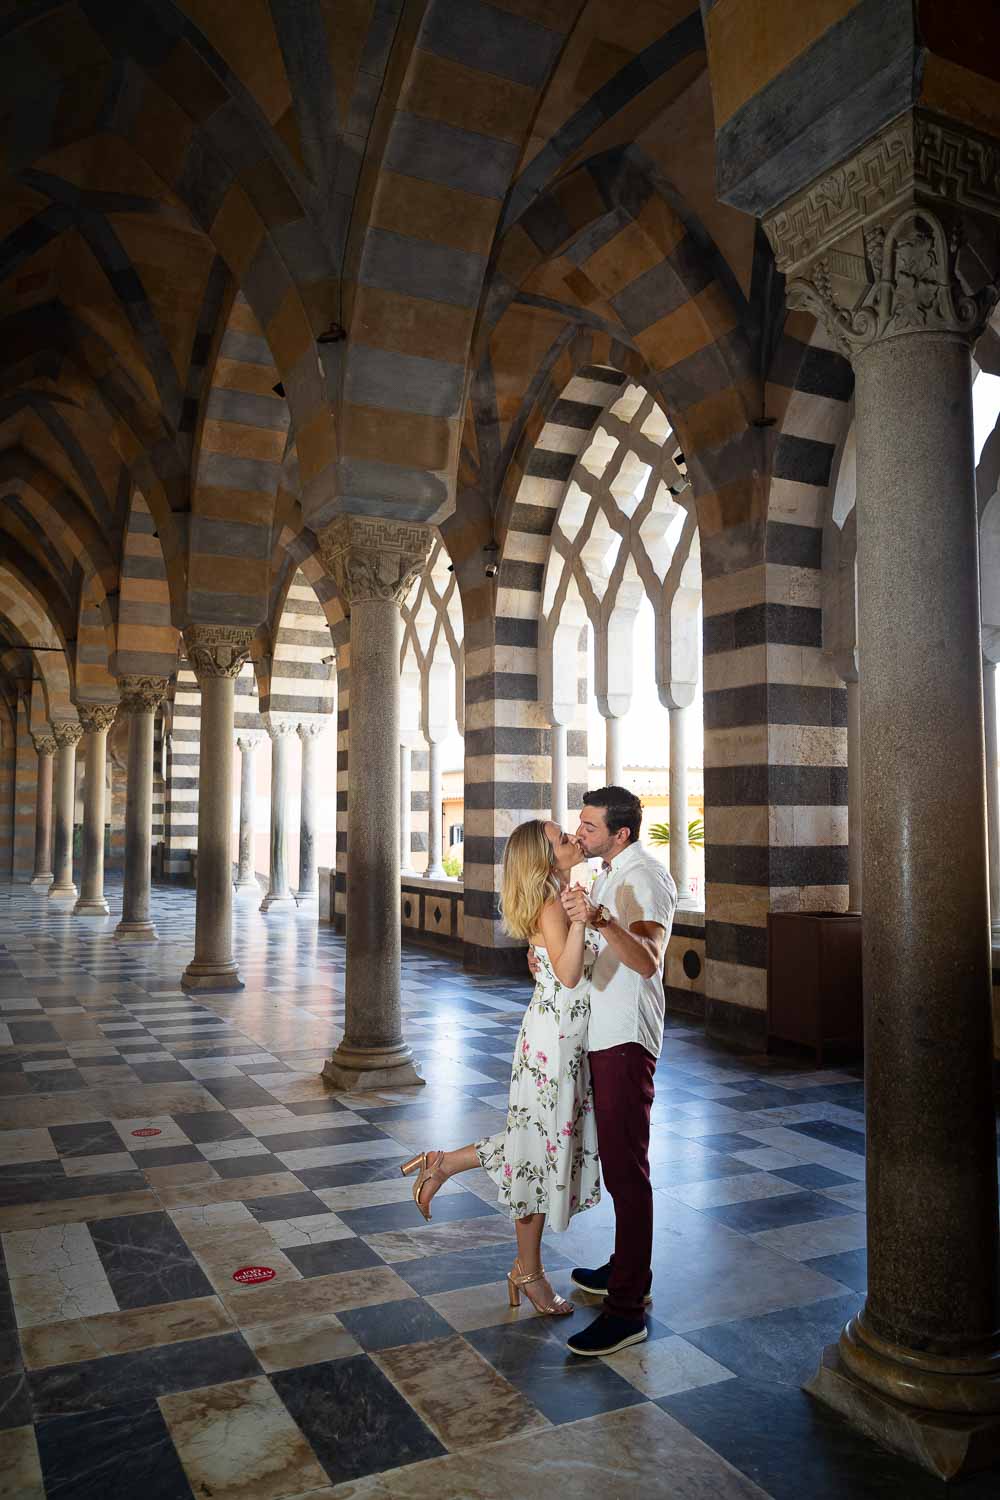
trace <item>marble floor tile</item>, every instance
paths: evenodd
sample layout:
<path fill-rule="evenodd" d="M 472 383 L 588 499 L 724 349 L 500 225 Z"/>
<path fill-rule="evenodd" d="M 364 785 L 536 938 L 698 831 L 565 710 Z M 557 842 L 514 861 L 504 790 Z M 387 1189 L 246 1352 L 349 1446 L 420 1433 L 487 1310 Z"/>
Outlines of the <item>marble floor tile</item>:
<path fill-rule="evenodd" d="M 605 1357 L 604 1362 L 648 1397 L 655 1398 L 733 1378 L 733 1371 L 710 1357 L 688 1340 L 676 1335 L 669 1335 L 623 1350 L 617 1354 Z"/>
<path fill-rule="evenodd" d="M 149 1399 L 96 1410 L 89 1410 L 40 1420 L 36 1427 L 39 1455 L 47 1495 L 72 1496 L 76 1500 L 126 1500 L 139 1494 L 145 1500 L 182 1500 L 193 1495 L 162 1416 L 154 1401 Z"/>
<path fill-rule="evenodd" d="M 57 1159 L 59 1154 L 48 1130 L 40 1128 L 30 1129 L 0 1129 L 0 1166 L 15 1163 Z"/>
<path fill-rule="evenodd" d="M 454 1253 L 502 1244 L 509 1247 L 511 1258 L 516 1254 L 516 1240 L 512 1222 L 499 1214 L 489 1213 L 485 1216 L 437 1225 L 433 1223 L 413 1230 L 375 1233 L 363 1237 L 386 1263 L 395 1263 Z"/>
<path fill-rule="evenodd" d="M 361 1352 L 361 1346 L 337 1316 L 328 1313 L 301 1320 L 291 1320 L 244 1329 L 244 1335 L 264 1371 L 268 1373 L 348 1357 Z"/>
<path fill-rule="evenodd" d="M 295 1248 L 326 1242 L 355 1238 L 355 1233 L 334 1213 L 319 1213 L 287 1219 L 269 1219 L 265 1225 L 267 1232 L 275 1244 L 282 1249 Z"/>
<path fill-rule="evenodd" d="M 302 1184 L 296 1176 L 289 1172 L 275 1172 L 228 1180 L 220 1180 L 207 1162 L 213 1177 L 202 1182 L 185 1181 L 157 1187 L 157 1197 L 164 1207 L 198 1206 L 203 1204 L 245 1200 L 272 1195 L 283 1195 L 300 1190 Z"/>
<path fill-rule="evenodd" d="M 615 1410 L 645 1400 L 640 1392 L 601 1360 L 575 1358 L 568 1354 L 561 1339 L 549 1331 L 547 1319 L 535 1318 L 512 1326 L 485 1328 L 467 1333 L 466 1339 L 491 1366 L 553 1424 L 563 1424 L 585 1416 Z"/>
<path fill-rule="evenodd" d="M 167 1214 L 155 1213 L 97 1220 L 89 1224 L 90 1232 L 120 1307 L 127 1308 L 154 1305 L 187 1298 L 211 1295 L 212 1287 L 187 1244 Z"/>
<path fill-rule="evenodd" d="M 25 1366 L 29 1369 L 84 1362 L 109 1355 L 129 1353 L 137 1350 L 202 1338 L 233 1331 L 233 1324 L 218 1298 L 213 1296 L 145 1308 L 109 1313 L 24 1329 L 21 1336 Z"/>
<path fill-rule="evenodd" d="M 673 1198 L 694 1209 L 706 1209 L 759 1199 L 798 1193 L 796 1185 L 762 1172 L 740 1174 L 732 1178 L 721 1178 L 661 1190 L 665 1196 Z"/>
<path fill-rule="evenodd" d="M 436 1457 L 444 1452 L 442 1445 L 402 1395 L 367 1355 L 358 1356 L 273 1373 L 270 1379 L 289 1412 L 310 1443 L 331 1480 L 339 1482 Z"/>
<path fill-rule="evenodd" d="M 158 1404 L 194 1493 L 218 1500 L 269 1500 L 325 1485 L 327 1476 L 302 1433 L 268 1379 L 261 1377 L 159 1397 Z"/>
<path fill-rule="evenodd" d="M 250 1328 L 306 1318 L 403 1298 L 412 1295 L 412 1290 L 390 1267 L 379 1265 L 352 1271 L 330 1273 L 293 1284 L 277 1282 L 239 1287 L 222 1294 L 223 1305 L 239 1327 Z"/>
<path fill-rule="evenodd" d="M 30 1231 L 17 1231 L 3 1234 L 3 1245 L 18 1326 L 24 1329 L 119 1309 L 119 1305 L 87 1226 L 82 1223 L 71 1223 Z"/>
<path fill-rule="evenodd" d="M 840 1217 L 809 1223 L 792 1224 L 753 1234 L 755 1242 L 792 1259 L 801 1262 L 841 1252 L 863 1249 L 867 1242 L 865 1217 L 855 1213 L 848 1213 Z"/>
<path fill-rule="evenodd" d="M 146 1348 L 137 1351 L 29 1371 L 28 1377 L 36 1418 L 98 1410 L 135 1400 L 153 1398 L 167 1393 L 259 1375 L 261 1371 L 252 1352 L 238 1331 L 212 1337 Z"/>
<path fill-rule="evenodd" d="M 454 1336 L 387 1349 L 373 1358 L 450 1452 L 497 1441 L 549 1425 L 545 1417 L 462 1338 Z"/>
<path fill-rule="evenodd" d="M 442 1316 L 455 1331 L 464 1332 L 475 1329 L 515 1323 L 536 1316 L 526 1297 L 522 1299 L 520 1307 L 512 1308 L 509 1303 L 506 1279 L 477 1286 L 464 1287 L 454 1290 L 428 1294 L 425 1300 Z"/>
<path fill-rule="evenodd" d="M 62 1158 L 64 1170 L 68 1177 L 94 1176 L 109 1173 L 124 1173 L 136 1170 L 136 1161 L 127 1151 L 114 1154 L 100 1154 L 92 1156 L 70 1156 Z"/>
<path fill-rule="evenodd" d="M 0 1443 L 0 1500 L 45 1500 L 45 1490 L 34 1429 L 30 1424 L 6 1430 Z"/>
<path fill-rule="evenodd" d="M 367 1353 L 451 1337 L 453 1330 L 440 1314 L 423 1299 L 411 1295 L 402 1300 L 373 1304 L 366 1307 L 342 1311 L 339 1319 Z"/>

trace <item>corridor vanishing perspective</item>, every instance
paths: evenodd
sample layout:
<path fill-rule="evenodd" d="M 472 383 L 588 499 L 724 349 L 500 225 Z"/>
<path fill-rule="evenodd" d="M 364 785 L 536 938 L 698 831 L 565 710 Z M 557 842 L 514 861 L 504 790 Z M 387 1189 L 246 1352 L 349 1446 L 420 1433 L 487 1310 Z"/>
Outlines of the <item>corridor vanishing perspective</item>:
<path fill-rule="evenodd" d="M 979 1496 L 1000 1466 L 1000 8 L 980 0 L 33 0 L 0 7 L 0 1497 Z M 503 1128 L 514 1038 L 550 1002 L 552 1069 L 509 1101 L 512 1160 L 473 1144 Z M 542 1211 L 508 1222 L 483 1171 L 536 1176 L 550 1210 L 543 1251 L 557 1297 L 535 1318 Z M 654 1065 L 652 1230 L 642 1142 Z"/>
<path fill-rule="evenodd" d="M 0 1321 L 3 1481 L 11 1496 L 351 1496 L 394 1497 L 542 1496 L 560 1481 L 589 1496 L 711 1492 L 724 1500 L 836 1500 L 898 1492 L 913 1500 L 942 1496 L 945 1487 L 824 1416 L 797 1387 L 865 1291 L 864 1126 L 859 1069 L 823 1071 L 715 1048 L 690 1023 L 674 1022 L 658 1074 L 651 1167 L 659 1218 L 649 1342 L 581 1368 L 562 1345 L 589 1305 L 567 1278 L 571 1264 L 604 1259 L 611 1230 L 610 1204 L 583 1215 L 546 1252 L 554 1285 L 578 1304 L 575 1318 L 550 1321 L 508 1308 L 505 1282 L 514 1236 L 485 1172 L 448 1182 L 425 1225 L 397 1168 L 428 1136 L 449 1147 L 497 1128 L 505 1116 L 510 1059 L 529 983 L 466 975 L 451 958 L 407 952 L 401 981 L 404 1020 L 428 1083 L 423 1091 L 330 1092 L 317 1073 L 344 1024 L 344 941 L 302 914 L 280 929 L 245 908 L 235 930 L 247 988 L 238 1000 L 180 992 L 174 970 L 191 924 L 191 892 L 155 891 L 159 948 L 115 946 L 110 927 L 81 935 L 39 895 L 5 887 L 0 908 L 0 1016 L 9 1040 L 0 1072 L 0 1231 L 8 1284 Z M 973 1500 L 995 1493 L 986 1475 L 962 1486 Z"/>

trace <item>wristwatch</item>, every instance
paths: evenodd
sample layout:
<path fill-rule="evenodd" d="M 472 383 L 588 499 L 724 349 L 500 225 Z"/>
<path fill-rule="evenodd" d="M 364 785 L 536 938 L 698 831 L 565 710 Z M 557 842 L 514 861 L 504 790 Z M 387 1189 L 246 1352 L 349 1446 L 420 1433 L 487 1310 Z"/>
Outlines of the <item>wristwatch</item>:
<path fill-rule="evenodd" d="M 595 929 L 600 929 L 607 925 L 612 919 L 612 915 L 606 906 L 601 905 L 596 909 L 596 913 L 591 920 L 590 925 Z"/>

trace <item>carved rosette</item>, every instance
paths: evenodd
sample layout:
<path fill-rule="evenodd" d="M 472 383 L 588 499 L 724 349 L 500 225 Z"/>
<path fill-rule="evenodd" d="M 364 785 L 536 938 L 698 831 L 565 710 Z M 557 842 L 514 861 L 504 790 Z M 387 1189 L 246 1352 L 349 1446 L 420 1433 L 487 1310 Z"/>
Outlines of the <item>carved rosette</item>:
<path fill-rule="evenodd" d="M 235 678 L 248 657 L 256 632 L 253 627 L 201 624 L 191 624 L 184 631 L 185 649 L 192 669 L 197 677 L 220 677 Z"/>
<path fill-rule="evenodd" d="M 914 110 L 865 144 L 851 159 L 786 202 L 764 221 L 779 269 L 789 277 L 785 294 L 790 307 L 812 312 L 848 358 L 887 338 L 917 332 L 942 333 L 972 341 L 982 332 L 1000 294 L 1000 143 Z"/>
<path fill-rule="evenodd" d="M 119 707 L 121 713 L 128 715 L 155 711 L 166 695 L 169 685 L 169 679 L 163 678 L 129 675 L 119 678 L 120 703 Z"/>
<path fill-rule="evenodd" d="M 38 756 L 43 757 L 54 755 L 57 747 L 56 740 L 53 735 L 42 733 L 32 733 L 31 737 Z"/>
<path fill-rule="evenodd" d="M 433 532 L 427 526 L 356 516 L 340 516 L 318 534 L 322 561 L 344 599 L 350 604 L 379 599 L 402 604 L 426 563 L 433 540 Z"/>
<path fill-rule="evenodd" d="M 329 724 L 330 716 L 300 720 L 297 726 L 297 732 L 301 740 L 315 740 L 322 736 Z"/>
<path fill-rule="evenodd" d="M 85 733 L 103 732 L 109 729 L 114 721 L 117 711 L 118 705 L 103 703 L 95 704 L 83 703 L 76 706 Z"/>
<path fill-rule="evenodd" d="M 63 720 L 54 722 L 52 728 L 57 747 L 64 748 L 76 746 L 84 734 L 84 726 L 78 721 Z"/>

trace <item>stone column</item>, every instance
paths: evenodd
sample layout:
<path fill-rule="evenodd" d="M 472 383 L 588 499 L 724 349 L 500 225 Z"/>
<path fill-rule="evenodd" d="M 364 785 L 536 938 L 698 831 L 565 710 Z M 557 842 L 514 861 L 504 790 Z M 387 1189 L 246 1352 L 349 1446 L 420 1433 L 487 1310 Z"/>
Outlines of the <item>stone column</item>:
<path fill-rule="evenodd" d="M 605 718 L 606 732 L 605 786 L 620 786 L 624 784 L 624 768 L 622 762 L 621 737 L 621 719 L 610 715 Z"/>
<path fill-rule="evenodd" d="M 34 866 L 31 884 L 33 888 L 47 891 L 53 882 L 52 861 L 53 775 L 56 741 L 53 735 L 33 734 L 32 738 L 37 753 L 36 784 L 36 804 Z"/>
<path fill-rule="evenodd" d="M 76 747 L 83 734 L 83 726 L 77 721 L 58 721 L 53 724 L 53 734 L 57 744 L 53 788 L 53 882 L 49 889 L 49 899 L 61 902 L 75 901 L 79 893 L 73 881 L 73 840 L 76 782 Z"/>
<path fill-rule="evenodd" d="M 846 680 L 847 696 L 848 786 L 848 842 L 849 910 L 862 911 L 862 856 L 864 832 L 862 819 L 861 712 L 861 691 L 857 668 Z"/>
<path fill-rule="evenodd" d="M 836 212 L 830 211 L 830 178 L 792 199 L 766 224 L 792 307 L 813 310 L 854 364 L 858 465 L 858 585 L 861 679 L 866 1095 L 869 1258 L 867 1302 L 826 1354 L 810 1390 L 882 1440 L 947 1478 L 1000 1456 L 1000 1318 L 996 1142 L 992 1094 L 991 991 L 982 690 L 970 345 L 992 312 L 1000 269 L 1000 200 L 994 174 L 975 181 L 981 216 L 966 216 L 964 162 L 981 161 L 981 144 L 961 131 L 914 113 L 888 127 L 842 168 Z M 960 852 L 962 879 L 940 879 L 943 844 Z"/>
<path fill-rule="evenodd" d="M 85 771 L 82 867 L 80 895 L 73 909 L 75 915 L 108 916 L 110 909 L 104 894 L 104 856 L 107 734 L 117 711 L 117 704 L 78 704 L 78 710 L 84 729 Z"/>
<path fill-rule="evenodd" d="M 316 759 L 317 743 L 327 726 L 327 717 L 314 717 L 299 722 L 297 732 L 302 744 L 301 761 L 299 854 L 298 886 L 295 894 L 295 900 L 300 905 L 316 905 L 318 901 L 318 880 L 316 847 L 318 814 L 316 788 Z"/>
<path fill-rule="evenodd" d="M 289 721 L 276 720 L 266 723 L 265 728 L 271 743 L 269 874 L 269 886 L 260 906 L 261 913 L 276 909 L 285 911 L 294 910 L 296 905 L 289 882 L 287 852 L 288 754 L 290 738 L 295 726 Z"/>
<path fill-rule="evenodd" d="M 158 934 L 150 914 L 152 838 L 152 803 L 155 712 L 170 686 L 166 678 L 126 676 L 119 679 L 120 699 L 119 712 L 129 719 L 125 825 L 125 841 L 122 916 L 113 935 L 118 942 L 156 942 Z"/>
<path fill-rule="evenodd" d="M 669 720 L 669 860 L 670 872 L 676 886 L 680 904 L 689 901 L 688 787 L 687 772 L 687 725 L 685 708 L 677 707 L 668 710 Z"/>
<path fill-rule="evenodd" d="M 244 988 L 232 951 L 232 798 L 235 680 L 249 652 L 254 633 L 253 627 L 195 624 L 183 631 L 187 654 L 201 691 L 198 839 L 195 952 L 180 981 L 185 990 L 238 990 Z"/>
<path fill-rule="evenodd" d="M 424 872 L 425 878 L 445 879 L 446 875 L 442 861 L 442 780 L 440 743 L 428 738 L 428 864 Z"/>
<path fill-rule="evenodd" d="M 237 742 L 241 757 L 240 797 L 238 839 L 238 870 L 236 884 L 236 895 L 248 892 L 256 897 L 260 889 L 255 870 L 255 795 L 254 754 L 260 742 L 260 737 L 256 734 L 240 732 Z"/>
<path fill-rule="evenodd" d="M 400 848 L 401 874 L 412 873 L 412 751 L 410 745 L 400 744 Z"/>
<path fill-rule="evenodd" d="M 566 830 L 569 821 L 568 800 L 568 774 L 567 729 L 565 725 L 555 723 L 550 729 L 551 759 L 551 819 L 560 827 Z"/>
<path fill-rule="evenodd" d="M 331 1085 L 344 1090 L 423 1083 L 402 1032 L 400 993 L 399 707 L 400 605 L 426 561 L 433 533 L 422 526 L 343 516 L 324 529 L 319 538 L 322 558 L 350 609 L 350 735 L 360 753 L 352 754 L 348 825 L 346 1016 L 344 1038 L 322 1071 Z"/>

